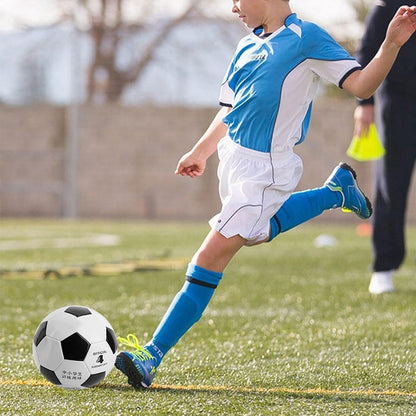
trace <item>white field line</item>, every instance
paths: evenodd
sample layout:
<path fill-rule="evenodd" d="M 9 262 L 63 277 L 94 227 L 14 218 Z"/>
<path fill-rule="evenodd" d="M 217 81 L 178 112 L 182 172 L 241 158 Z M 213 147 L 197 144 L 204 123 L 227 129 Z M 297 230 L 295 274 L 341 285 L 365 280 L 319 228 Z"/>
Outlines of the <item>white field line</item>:
<path fill-rule="evenodd" d="M 120 237 L 115 235 L 107 234 L 94 234 L 80 237 L 52 238 L 34 238 L 22 240 L 4 240 L 0 241 L 0 251 L 22 250 L 46 248 L 70 248 L 79 247 L 102 246 L 115 246 L 120 244 Z"/>

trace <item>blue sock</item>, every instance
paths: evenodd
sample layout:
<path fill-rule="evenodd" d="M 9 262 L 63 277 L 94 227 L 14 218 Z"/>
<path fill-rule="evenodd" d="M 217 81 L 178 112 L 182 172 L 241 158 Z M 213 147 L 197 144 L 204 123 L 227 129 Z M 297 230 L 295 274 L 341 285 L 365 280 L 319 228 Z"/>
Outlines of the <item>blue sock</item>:
<path fill-rule="evenodd" d="M 213 272 L 202 268 L 193 264 L 189 264 L 186 275 L 186 281 L 184 285 L 173 300 L 170 306 L 156 330 L 151 341 L 145 347 L 157 360 L 157 366 L 165 354 L 172 348 L 194 323 L 198 321 L 202 315 L 222 277 L 222 273 Z"/>
<path fill-rule="evenodd" d="M 280 233 L 290 230 L 298 225 L 311 219 L 319 215 L 325 210 L 340 207 L 342 203 L 342 196 L 340 192 L 330 190 L 327 186 L 294 193 L 287 200 L 270 221 L 270 241 Z"/>

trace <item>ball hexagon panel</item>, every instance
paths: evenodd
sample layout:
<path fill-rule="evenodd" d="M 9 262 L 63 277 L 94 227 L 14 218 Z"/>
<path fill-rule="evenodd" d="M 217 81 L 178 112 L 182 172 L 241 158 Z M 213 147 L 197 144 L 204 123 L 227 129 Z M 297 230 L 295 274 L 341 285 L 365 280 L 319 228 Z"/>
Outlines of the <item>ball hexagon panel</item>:
<path fill-rule="evenodd" d="M 46 368 L 50 370 L 55 370 L 64 359 L 63 353 L 61 347 L 60 341 L 58 341 L 47 336 L 41 340 L 37 347 L 34 345 L 34 355 L 37 359 L 37 364 Z"/>
<path fill-rule="evenodd" d="M 55 374 L 61 383 L 64 388 L 75 389 L 80 387 L 91 375 L 86 366 L 84 362 L 65 360 L 55 369 Z"/>
<path fill-rule="evenodd" d="M 34 360 L 36 365 L 39 370 L 40 368 L 40 364 L 36 348 L 35 344 L 33 342 L 32 347 L 32 351 Z"/>
<path fill-rule="evenodd" d="M 108 321 L 99 313 L 94 311 L 93 315 L 87 315 L 80 317 L 77 323 L 77 332 L 92 342 L 100 342 L 106 340 L 106 327 L 111 327 Z"/>
<path fill-rule="evenodd" d="M 61 313 L 53 313 L 44 320 L 48 322 L 46 329 L 46 335 L 59 340 L 63 340 L 77 331 L 79 324 L 79 320 L 75 316 L 71 314 Z M 60 310 L 58 311 L 64 312 Z"/>
<path fill-rule="evenodd" d="M 112 368 L 115 361 L 115 355 L 106 341 L 92 344 L 84 361 L 89 370 L 93 373 L 104 372 L 102 371 L 109 372 Z"/>

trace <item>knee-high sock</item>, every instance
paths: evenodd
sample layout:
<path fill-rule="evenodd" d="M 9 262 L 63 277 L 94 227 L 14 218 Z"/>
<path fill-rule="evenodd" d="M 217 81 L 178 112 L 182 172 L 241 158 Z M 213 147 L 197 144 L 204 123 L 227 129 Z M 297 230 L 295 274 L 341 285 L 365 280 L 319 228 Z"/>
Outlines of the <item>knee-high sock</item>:
<path fill-rule="evenodd" d="M 207 270 L 193 264 L 189 264 L 186 275 L 186 282 L 182 288 L 175 297 L 156 330 L 151 341 L 146 346 L 160 362 L 163 357 L 179 340 L 191 327 L 195 323 L 199 320 L 202 315 L 222 277 L 222 273 L 218 273 Z"/>
<path fill-rule="evenodd" d="M 271 233 L 269 242 L 280 233 L 287 231 L 319 215 L 324 211 L 330 209 L 340 207 L 342 203 L 342 196 L 340 192 L 335 192 L 324 186 L 324 187 L 293 193 L 272 218 L 270 222 Z"/>

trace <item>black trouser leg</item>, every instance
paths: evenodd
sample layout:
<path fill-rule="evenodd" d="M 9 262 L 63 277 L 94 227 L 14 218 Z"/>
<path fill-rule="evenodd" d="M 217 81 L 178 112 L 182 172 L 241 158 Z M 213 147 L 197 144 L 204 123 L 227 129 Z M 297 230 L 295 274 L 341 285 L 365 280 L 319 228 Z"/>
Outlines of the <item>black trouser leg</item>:
<path fill-rule="evenodd" d="M 374 227 L 372 240 L 374 257 L 373 266 L 374 271 L 396 270 L 401 264 L 405 255 L 405 216 L 408 193 L 416 156 L 416 121 L 414 116 L 415 110 L 414 100 L 396 99 L 387 98 L 380 94 L 381 116 L 383 120 L 383 127 L 380 132 L 386 149 L 386 156 L 375 163 L 375 192 L 373 226 Z"/>

